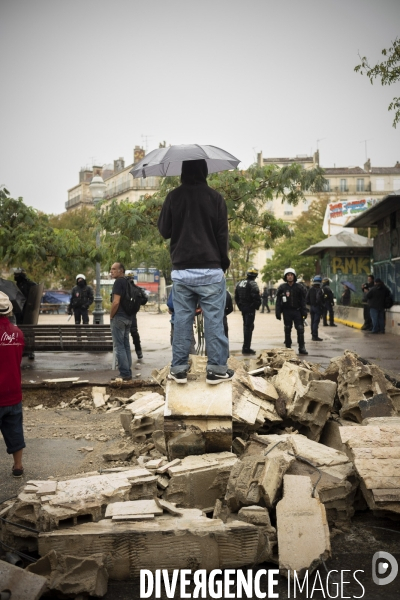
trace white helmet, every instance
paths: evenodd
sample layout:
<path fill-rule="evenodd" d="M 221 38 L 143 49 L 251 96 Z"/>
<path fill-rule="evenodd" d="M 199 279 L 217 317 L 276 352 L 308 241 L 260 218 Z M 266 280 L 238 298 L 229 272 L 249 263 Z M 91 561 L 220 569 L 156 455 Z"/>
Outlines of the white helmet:
<path fill-rule="evenodd" d="M 76 280 L 81 279 L 85 280 L 86 282 L 86 278 L 84 274 L 79 274 L 76 276 Z"/>
<path fill-rule="evenodd" d="M 134 271 L 132 270 L 126 270 L 125 272 L 125 276 L 130 276 L 130 277 L 134 276 Z"/>
<path fill-rule="evenodd" d="M 288 273 L 292 273 L 295 277 L 296 275 L 296 271 L 292 268 L 289 268 L 285 269 L 284 274 L 284 278 Z"/>

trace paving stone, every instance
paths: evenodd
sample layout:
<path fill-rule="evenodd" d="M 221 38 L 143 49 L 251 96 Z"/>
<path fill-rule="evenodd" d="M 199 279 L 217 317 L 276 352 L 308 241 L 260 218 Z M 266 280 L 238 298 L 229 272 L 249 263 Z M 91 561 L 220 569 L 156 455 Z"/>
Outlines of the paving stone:
<path fill-rule="evenodd" d="M 299 577 L 305 576 L 306 571 L 312 573 L 323 560 L 327 560 L 330 556 L 330 537 L 325 508 L 318 498 L 311 498 L 312 487 L 309 477 L 290 475 L 284 475 L 284 496 L 278 503 L 276 509 L 279 557 L 279 569 L 286 577 L 289 571 L 296 571 Z"/>
<path fill-rule="evenodd" d="M 106 397 L 106 387 L 102 387 L 96 386 L 92 388 L 92 397 L 93 403 L 96 408 L 100 408 L 106 404 L 105 395 Z"/>
<path fill-rule="evenodd" d="M 143 500 L 119 502 L 115 502 L 107 506 L 105 514 L 105 518 L 110 518 L 116 516 L 139 515 L 143 514 L 162 515 L 164 510 L 159 506 L 154 499 L 149 500 Z"/>

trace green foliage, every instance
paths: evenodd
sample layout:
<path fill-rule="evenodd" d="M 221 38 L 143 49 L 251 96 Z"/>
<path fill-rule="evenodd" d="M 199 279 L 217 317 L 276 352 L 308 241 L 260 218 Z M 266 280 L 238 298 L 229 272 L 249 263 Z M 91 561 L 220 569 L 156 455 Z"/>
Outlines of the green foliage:
<path fill-rule="evenodd" d="M 47 285 L 51 277 L 60 277 L 71 270 L 75 270 L 77 266 L 81 267 L 90 260 L 95 252 L 93 241 L 90 245 L 82 236 L 82 231 L 58 227 L 51 223 L 49 216 L 25 205 L 22 198 L 12 199 L 8 191 L 3 187 L 0 191 L 0 263 L 6 267 L 22 267 L 26 268 L 31 278 L 37 281 L 44 281 Z"/>
<path fill-rule="evenodd" d="M 294 228 L 293 235 L 288 239 L 282 239 L 275 245 L 273 258 L 267 262 L 262 271 L 262 281 L 267 282 L 271 281 L 275 282 L 282 278 L 283 274 L 285 268 L 291 267 L 295 269 L 298 276 L 302 276 L 306 281 L 315 275 L 315 264 L 318 259 L 318 256 L 299 256 L 299 253 L 322 240 L 326 237 L 322 231 L 322 226 L 327 204 L 327 199 L 312 202 L 308 211 L 301 214 L 294 222 Z"/>
<path fill-rule="evenodd" d="M 375 79 L 380 79 L 382 85 L 391 85 L 399 81 L 400 81 L 400 39 L 396 38 L 391 47 L 387 49 L 382 49 L 382 54 L 386 59 L 372 67 L 370 65 L 367 58 L 360 56 L 361 64 L 357 65 L 354 70 L 362 74 L 366 74 L 372 85 Z M 395 127 L 400 120 L 400 97 L 394 97 L 392 101 L 388 106 L 388 110 L 395 110 L 394 114 L 393 127 Z"/>

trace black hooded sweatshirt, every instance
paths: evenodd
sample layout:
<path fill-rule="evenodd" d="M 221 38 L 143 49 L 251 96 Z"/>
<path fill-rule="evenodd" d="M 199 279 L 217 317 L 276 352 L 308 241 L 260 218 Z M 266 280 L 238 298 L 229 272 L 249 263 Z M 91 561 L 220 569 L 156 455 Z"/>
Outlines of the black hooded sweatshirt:
<path fill-rule="evenodd" d="M 208 186 L 206 178 L 208 173 L 206 160 L 195 160 L 182 162 L 181 185 L 169 193 L 163 205 L 158 222 L 158 228 L 164 239 L 171 239 L 170 252 L 173 269 L 202 269 L 221 268 L 225 271 L 229 267 L 230 261 L 228 257 L 228 224 L 226 203 L 220 194 Z"/>

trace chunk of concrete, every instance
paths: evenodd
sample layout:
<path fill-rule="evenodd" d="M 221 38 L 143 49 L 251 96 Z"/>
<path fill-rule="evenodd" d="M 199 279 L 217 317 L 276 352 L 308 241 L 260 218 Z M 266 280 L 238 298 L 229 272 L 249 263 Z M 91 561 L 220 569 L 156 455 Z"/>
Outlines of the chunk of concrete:
<path fill-rule="evenodd" d="M 105 518 L 110 518 L 116 516 L 139 515 L 149 514 L 158 515 L 163 515 L 163 509 L 159 507 L 159 506 L 154 499 L 149 500 L 142 500 L 134 501 L 116 502 L 108 505 L 105 514 Z"/>
<path fill-rule="evenodd" d="M 91 596 L 102 597 L 107 593 L 108 575 L 106 567 L 107 557 L 102 553 L 95 553 L 85 557 L 67 555 L 61 555 L 51 549 L 50 552 L 26 568 L 26 571 L 40 575 L 46 578 L 48 588 L 66 595 L 88 594 Z"/>
<path fill-rule="evenodd" d="M 47 587 L 47 581 L 45 577 L 27 571 L 2 560 L 0 560 L 0 592 L 8 590 L 10 591 L 12 600 L 39 600 Z"/>
<path fill-rule="evenodd" d="M 187 386 L 182 386 L 173 381 L 168 381 L 166 387 L 166 397 L 164 415 L 164 430 L 169 459 L 182 458 L 189 455 L 230 450 L 232 442 L 232 390 L 230 381 L 222 383 L 218 386 L 209 386 L 203 379 L 193 381 Z"/>
<path fill-rule="evenodd" d="M 390 397 L 385 392 L 380 394 L 376 394 L 370 398 L 363 400 L 359 401 L 359 406 L 362 420 L 372 417 L 391 417 L 396 415 L 396 411 L 392 401 Z"/>
<path fill-rule="evenodd" d="M 82 557 L 92 554 L 94 549 L 100 547 L 109 557 L 108 570 L 110 579 L 124 580 L 139 577 L 140 569 L 149 569 L 153 571 L 157 569 L 204 569 L 209 572 L 214 569 L 239 568 L 250 564 L 261 563 L 269 558 L 265 544 L 263 528 L 239 521 L 226 524 L 217 519 L 209 519 L 203 516 L 198 509 L 182 510 L 183 515 L 179 517 L 166 514 L 149 521 L 116 524 L 109 519 L 94 523 L 83 524 L 76 528 L 62 529 L 58 531 L 39 534 L 39 554 L 43 556 L 49 551 L 53 549 L 62 554 L 73 551 L 75 555 Z"/>
<path fill-rule="evenodd" d="M 286 576 L 296 570 L 298 577 L 303 577 L 308 570 L 309 574 L 314 571 L 320 563 L 330 557 L 330 535 L 324 506 L 319 499 L 311 497 L 312 488 L 309 477 L 290 475 L 284 475 L 284 496 L 278 503 L 276 509 L 279 558 L 279 571 Z"/>
<path fill-rule="evenodd" d="M 237 516 L 238 519 L 250 523 L 254 525 L 267 526 L 271 527 L 270 517 L 268 511 L 265 507 L 250 505 L 252 506 L 247 506 L 240 509 Z"/>
<path fill-rule="evenodd" d="M 154 443 L 156 450 L 162 454 L 166 456 L 167 454 L 167 449 L 165 439 L 165 435 L 163 430 L 156 430 L 152 432 L 151 438 Z"/>
<path fill-rule="evenodd" d="M 105 405 L 106 403 L 106 398 L 105 400 L 106 392 L 106 387 L 94 386 L 92 389 L 92 398 L 95 408 L 99 408 Z"/>
<path fill-rule="evenodd" d="M 231 470 L 237 461 L 237 457 L 229 452 L 220 452 L 222 453 L 205 454 L 201 456 L 189 456 L 182 459 L 181 464 L 169 468 L 168 473 L 170 480 L 169 484 L 163 494 L 163 499 L 173 502 L 180 507 L 206 509 L 214 507 L 216 500 L 224 497 Z"/>

